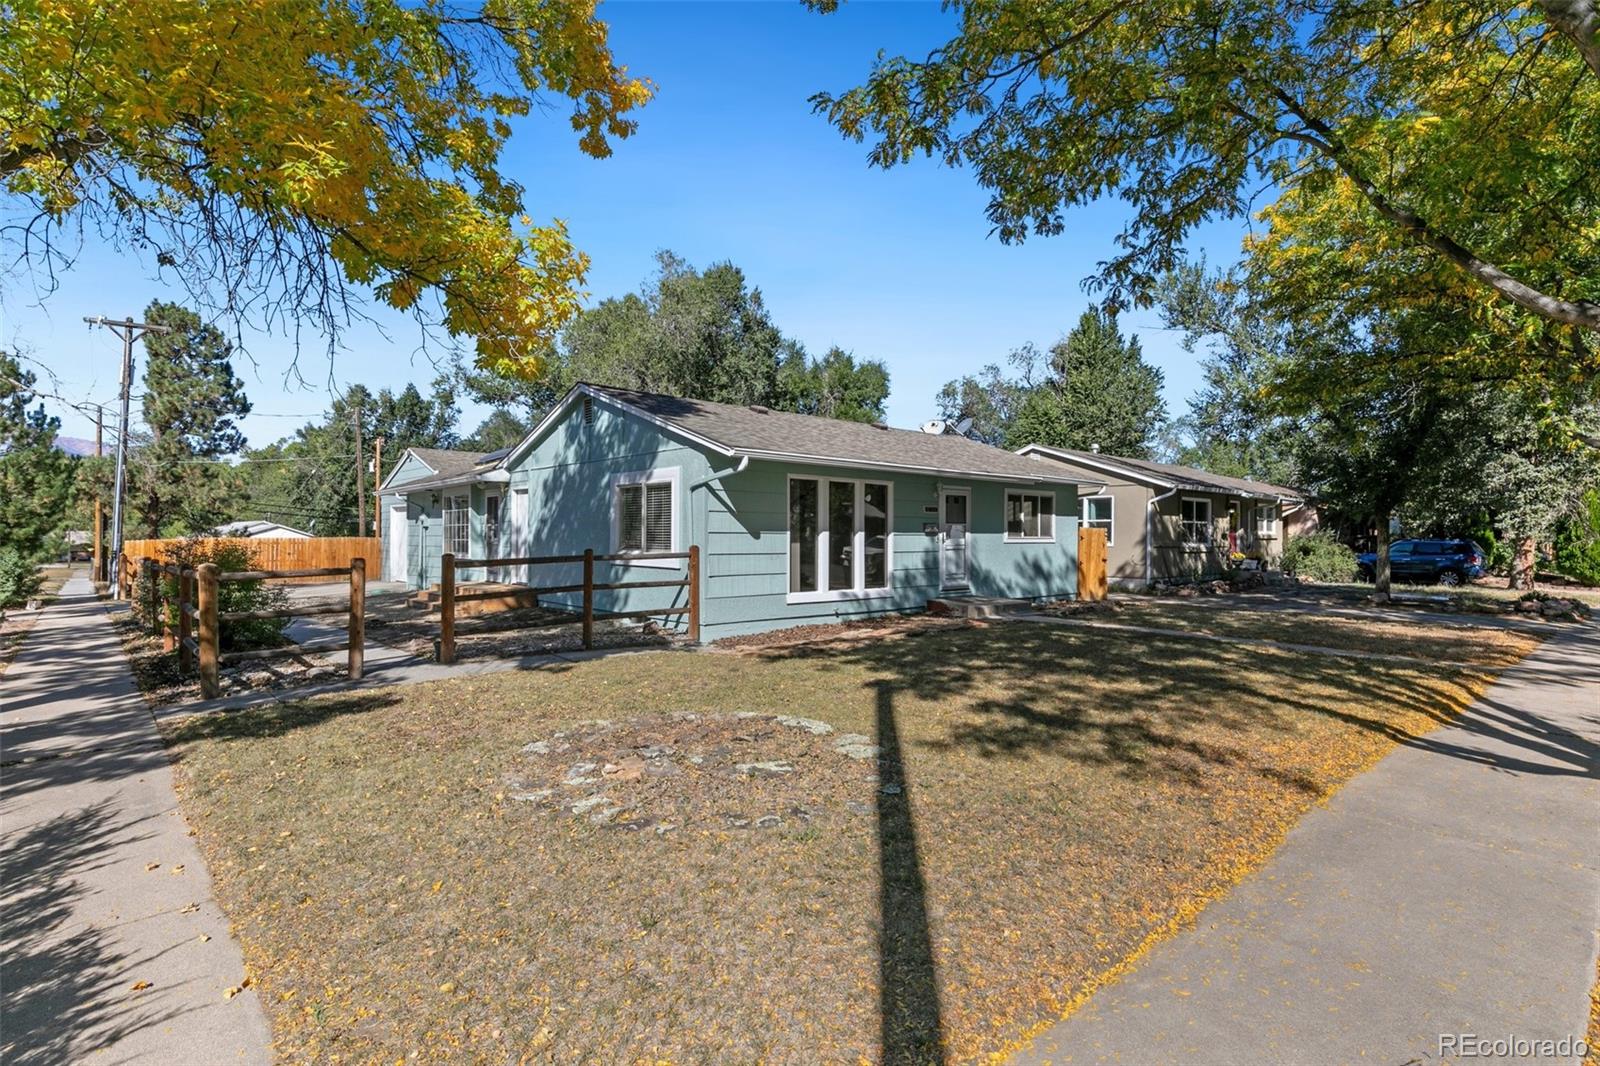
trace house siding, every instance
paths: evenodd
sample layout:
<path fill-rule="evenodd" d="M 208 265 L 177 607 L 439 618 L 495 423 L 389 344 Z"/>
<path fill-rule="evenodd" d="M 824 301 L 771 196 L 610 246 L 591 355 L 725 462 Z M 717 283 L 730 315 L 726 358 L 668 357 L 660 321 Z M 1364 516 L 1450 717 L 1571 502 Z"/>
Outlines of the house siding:
<path fill-rule="evenodd" d="M 1032 598 L 1070 597 L 1076 594 L 1076 504 L 1073 486 L 1009 486 L 1023 492 L 1054 491 L 1056 536 L 1053 543 L 1013 543 L 1004 541 L 1004 484 L 952 480 L 868 470 L 757 462 L 707 495 L 706 579 L 702 604 L 702 631 L 707 639 L 804 624 L 824 624 L 881 614 L 919 610 L 941 594 L 939 536 L 924 532 L 924 523 L 937 523 L 940 486 L 970 488 L 969 589 L 972 594 Z M 851 599 L 795 602 L 788 601 L 788 483 L 791 476 L 859 480 L 891 484 L 890 588 Z"/>
<path fill-rule="evenodd" d="M 924 531 L 924 523 L 937 523 L 941 479 L 932 476 L 754 461 L 735 474 L 736 461 L 681 439 L 653 423 L 595 397 L 587 421 L 580 401 L 510 465 L 510 483 L 486 489 L 504 494 L 503 554 L 558 555 L 613 552 L 613 481 L 620 475 L 676 470 L 677 549 L 701 548 L 701 632 L 704 640 L 798 625 L 925 609 L 928 600 L 940 595 L 940 537 Z M 791 475 L 891 483 L 890 589 L 882 595 L 843 600 L 788 603 L 788 480 Z M 1076 595 L 1077 501 L 1072 484 L 1008 486 L 1022 491 L 1055 493 L 1055 540 L 1050 543 L 1004 541 L 1005 483 L 944 479 L 943 486 L 970 488 L 969 583 L 972 594 L 1043 599 Z M 442 507 L 432 499 L 467 490 L 455 488 L 410 493 L 407 580 L 414 587 L 437 583 L 442 545 Z M 687 606 L 686 588 L 596 591 L 598 614 Z M 596 583 L 669 580 L 686 574 L 686 562 L 596 563 Z M 495 577 L 540 586 L 582 583 L 582 564 L 549 564 Z M 483 553 L 485 485 L 472 486 L 471 556 Z M 529 492 L 528 528 L 515 540 L 509 524 L 513 492 Z M 580 610 L 580 592 L 541 596 L 544 606 Z M 462 575 L 465 581 L 484 578 L 477 570 Z M 679 615 L 667 624 L 682 627 L 687 619 Z"/>

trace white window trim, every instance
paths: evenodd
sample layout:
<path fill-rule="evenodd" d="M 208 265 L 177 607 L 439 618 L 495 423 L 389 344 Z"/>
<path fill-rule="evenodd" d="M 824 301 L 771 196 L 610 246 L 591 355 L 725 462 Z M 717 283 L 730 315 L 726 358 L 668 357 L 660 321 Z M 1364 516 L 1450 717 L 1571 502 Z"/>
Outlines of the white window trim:
<path fill-rule="evenodd" d="M 1214 541 L 1215 511 L 1212 498 L 1200 496 L 1184 496 L 1180 498 L 1179 515 L 1179 523 L 1180 537 L 1183 548 L 1190 551 L 1211 549 Z M 1203 541 L 1193 541 L 1189 539 L 1187 524 L 1183 519 L 1182 504 L 1187 502 L 1202 503 L 1206 508 L 1206 524 L 1207 534 Z"/>
<path fill-rule="evenodd" d="M 1264 539 L 1277 539 L 1279 517 L 1277 511 L 1279 506 L 1275 503 L 1258 503 L 1256 507 L 1255 530 L 1257 538 Z M 1270 521 L 1264 522 L 1263 517 L 1269 517 Z"/>
<path fill-rule="evenodd" d="M 442 554 L 447 553 L 460 557 L 471 557 L 472 512 L 470 492 L 465 494 L 457 494 L 445 493 L 442 497 L 441 512 Z M 465 550 L 460 552 L 452 552 L 452 534 L 450 516 L 454 510 L 462 513 L 465 538 Z M 465 500 L 465 508 L 456 508 L 452 506 L 452 500 Z"/>
<path fill-rule="evenodd" d="M 1106 530 L 1108 547 L 1114 546 L 1115 512 L 1115 497 L 1109 493 L 1102 492 L 1091 495 L 1080 497 L 1080 523 L 1085 527 L 1091 527 L 1086 511 L 1082 505 L 1089 500 L 1106 500 L 1109 506 L 1110 513 Z M 1091 528 L 1099 528 L 1097 525 Z"/>
<path fill-rule="evenodd" d="M 871 600 L 892 595 L 894 582 L 894 482 L 886 478 L 839 478 L 823 475 L 789 474 L 786 479 L 784 514 L 785 595 L 787 604 Z M 827 501 L 829 482 L 854 484 L 854 505 L 858 528 L 852 531 L 852 588 L 793 592 L 792 554 L 789 549 L 790 539 L 789 517 L 794 481 L 816 481 L 818 488 L 818 525 L 815 549 L 819 584 L 825 583 L 830 534 Z M 887 486 L 886 512 L 887 518 L 885 545 L 885 586 L 864 589 L 865 572 L 864 485 L 868 482 Z"/>
<path fill-rule="evenodd" d="M 613 474 L 609 488 L 610 500 L 611 554 L 624 555 L 645 554 L 639 551 L 624 551 L 621 546 L 620 488 L 626 485 L 668 482 L 671 487 L 670 522 L 670 552 L 682 552 L 680 535 L 681 487 L 681 467 L 670 467 Z M 614 565 L 645 567 L 661 569 L 680 569 L 685 560 L 673 559 L 628 559 Z"/>
<path fill-rule="evenodd" d="M 1003 506 L 1002 521 L 1003 543 L 1055 543 L 1056 516 L 1055 492 L 1048 490 L 1006 488 L 1003 494 Z M 1051 532 L 1050 536 L 1012 536 L 1009 531 L 1009 511 L 1010 500 L 1014 497 L 1036 496 L 1042 499 L 1048 498 Z"/>

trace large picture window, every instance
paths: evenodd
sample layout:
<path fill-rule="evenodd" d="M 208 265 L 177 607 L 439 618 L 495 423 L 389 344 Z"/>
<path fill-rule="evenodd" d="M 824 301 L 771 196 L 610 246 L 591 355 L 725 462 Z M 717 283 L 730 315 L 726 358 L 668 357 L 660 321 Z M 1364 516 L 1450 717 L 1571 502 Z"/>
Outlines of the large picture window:
<path fill-rule="evenodd" d="M 1211 539 L 1212 511 L 1211 500 L 1203 498 L 1184 498 L 1181 502 L 1181 522 L 1183 541 L 1185 545 L 1193 547 L 1203 547 L 1209 544 Z"/>
<path fill-rule="evenodd" d="M 891 567 L 891 487 L 888 483 L 824 478 L 791 478 L 789 482 L 788 589 L 790 600 L 843 598 L 889 587 Z"/>
<path fill-rule="evenodd" d="M 1081 498 L 1082 514 L 1082 524 L 1087 527 L 1100 529 L 1105 532 L 1107 546 L 1114 543 L 1114 498 L 1107 495 Z"/>
<path fill-rule="evenodd" d="M 675 469 L 618 475 L 613 482 L 613 542 L 616 553 L 664 553 L 677 551 L 677 496 L 678 473 Z M 659 565 L 678 565 L 673 560 L 661 560 Z"/>
<path fill-rule="evenodd" d="M 466 494 L 446 497 L 443 515 L 444 551 L 458 557 L 468 556 L 470 543 L 469 534 L 470 499 Z"/>
<path fill-rule="evenodd" d="M 1006 527 L 1005 540 L 1010 541 L 1053 541 L 1054 493 L 1017 492 L 1007 491 L 1006 496 Z"/>

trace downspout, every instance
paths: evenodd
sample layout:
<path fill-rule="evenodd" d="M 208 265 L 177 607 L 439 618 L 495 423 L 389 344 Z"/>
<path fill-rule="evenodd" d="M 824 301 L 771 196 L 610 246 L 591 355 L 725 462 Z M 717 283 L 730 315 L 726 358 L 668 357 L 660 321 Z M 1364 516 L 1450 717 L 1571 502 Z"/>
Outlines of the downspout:
<path fill-rule="evenodd" d="M 1178 492 L 1179 487 L 1175 485 L 1166 492 L 1151 498 L 1147 505 L 1146 542 L 1145 546 L 1146 578 L 1147 585 L 1154 584 L 1155 579 L 1153 571 L 1154 541 L 1154 522 L 1157 506 L 1160 501 L 1170 497 Z"/>

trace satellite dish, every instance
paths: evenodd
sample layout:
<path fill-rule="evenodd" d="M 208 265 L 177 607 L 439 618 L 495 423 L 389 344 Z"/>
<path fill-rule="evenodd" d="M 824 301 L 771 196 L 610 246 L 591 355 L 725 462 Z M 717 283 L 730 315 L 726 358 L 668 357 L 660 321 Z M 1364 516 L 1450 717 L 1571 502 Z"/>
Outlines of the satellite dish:
<path fill-rule="evenodd" d="M 966 417 L 957 422 L 954 428 L 954 434 L 964 436 L 972 429 L 975 420 L 971 417 Z"/>
<path fill-rule="evenodd" d="M 934 419 L 924 422 L 920 427 L 923 432 L 932 435 L 942 435 L 947 430 L 947 424 L 944 420 L 938 419 Z"/>

